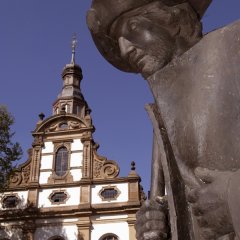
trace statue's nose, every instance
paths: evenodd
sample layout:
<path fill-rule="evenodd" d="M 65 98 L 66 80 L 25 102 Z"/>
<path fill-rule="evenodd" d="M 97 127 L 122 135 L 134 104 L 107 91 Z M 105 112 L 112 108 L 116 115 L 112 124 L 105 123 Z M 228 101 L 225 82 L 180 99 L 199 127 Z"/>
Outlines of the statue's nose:
<path fill-rule="evenodd" d="M 121 50 L 121 55 L 123 58 L 127 56 L 127 54 L 133 50 L 134 48 L 133 44 L 130 41 L 123 37 L 120 37 L 118 40 L 119 44 L 120 52 Z"/>

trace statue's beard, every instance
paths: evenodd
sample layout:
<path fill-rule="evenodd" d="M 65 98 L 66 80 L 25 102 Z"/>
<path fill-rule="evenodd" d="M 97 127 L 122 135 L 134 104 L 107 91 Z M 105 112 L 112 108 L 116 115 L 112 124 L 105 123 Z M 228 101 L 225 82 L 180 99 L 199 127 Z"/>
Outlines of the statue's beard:
<path fill-rule="evenodd" d="M 172 60 L 174 56 L 174 45 L 171 41 L 166 41 L 166 39 L 158 39 L 157 44 L 151 46 L 147 49 L 144 49 L 136 48 L 129 53 L 127 58 L 126 60 L 130 65 L 133 71 L 137 73 L 141 73 L 144 78 L 147 78 L 158 70 L 162 68 Z"/>
<path fill-rule="evenodd" d="M 172 60 L 172 54 L 171 56 L 167 54 L 166 55 L 167 52 L 164 53 L 166 54 L 161 54 L 157 56 L 151 55 L 147 55 L 141 54 L 138 56 L 137 54 L 136 57 L 137 61 L 134 61 L 129 58 L 129 63 L 134 71 L 138 73 L 141 73 L 144 78 L 147 78 L 154 73 L 162 68 Z"/>
<path fill-rule="evenodd" d="M 161 58 L 147 55 L 144 57 L 144 61 L 141 68 L 138 72 L 141 73 L 144 78 L 147 78 L 153 74 L 157 71 L 164 67 L 170 60 L 171 59 L 165 58 Z"/>

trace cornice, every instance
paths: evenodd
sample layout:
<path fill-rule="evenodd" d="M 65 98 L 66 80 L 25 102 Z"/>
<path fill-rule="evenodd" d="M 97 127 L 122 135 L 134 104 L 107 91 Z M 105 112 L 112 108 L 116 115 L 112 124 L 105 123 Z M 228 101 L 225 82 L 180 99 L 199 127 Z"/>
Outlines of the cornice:
<path fill-rule="evenodd" d="M 65 114 L 59 114 L 49 117 L 40 123 L 32 133 L 33 135 L 37 133 L 44 133 L 46 132 L 45 129 L 50 126 L 51 123 L 56 122 L 64 121 L 68 120 L 73 119 L 78 122 L 83 124 L 84 126 L 84 128 L 88 128 L 92 129 L 93 128 L 92 124 L 91 126 L 89 126 L 89 122 L 84 119 L 77 116 L 78 115 L 63 113 Z"/>
<path fill-rule="evenodd" d="M 122 214 L 131 214 L 136 213 L 140 206 L 140 202 L 126 202 L 124 203 L 115 203 L 105 204 L 97 204 L 93 205 L 87 204 L 83 204 L 72 206 L 62 207 L 34 208 L 29 207 L 28 209 L 22 209 L 12 210 L 0 211 L 0 222 L 17 221 L 24 221 L 34 219 L 41 219 L 68 218 L 89 217 L 95 215 L 102 215 L 106 214 L 108 215 L 115 214 L 113 215 Z"/>
<path fill-rule="evenodd" d="M 79 187 L 89 185 L 100 185 L 100 184 L 104 185 L 111 184 L 126 183 L 135 182 L 139 182 L 139 177 L 132 178 L 126 177 L 117 177 L 119 178 L 115 178 L 97 179 L 83 179 L 79 181 L 75 182 L 68 183 L 64 183 L 64 187 L 68 188 L 69 187 Z M 63 187 L 62 183 L 57 183 L 53 184 L 44 184 L 32 186 L 30 184 L 22 186 L 13 186 L 6 189 L 5 191 L 15 191 L 26 190 L 35 188 L 40 190 L 44 189 L 59 188 Z"/>

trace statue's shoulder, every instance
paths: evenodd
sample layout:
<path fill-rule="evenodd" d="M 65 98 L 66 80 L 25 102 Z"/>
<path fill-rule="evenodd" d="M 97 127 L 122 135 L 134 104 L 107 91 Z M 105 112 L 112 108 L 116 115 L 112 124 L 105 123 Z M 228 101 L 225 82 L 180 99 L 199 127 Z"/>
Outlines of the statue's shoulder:
<path fill-rule="evenodd" d="M 239 54 L 240 50 L 240 19 L 228 25 L 210 32 L 204 35 L 202 39 L 191 48 L 180 56 L 174 58 L 171 62 L 148 78 L 153 80 L 164 78 L 170 73 L 178 76 L 179 72 L 183 73 L 187 71 L 191 73 L 192 72 L 200 74 L 199 68 L 201 65 L 201 69 L 209 69 L 209 67 L 219 65 L 219 63 L 224 61 L 224 64 L 232 62 L 235 65 L 237 61 L 240 65 L 240 58 Z"/>
<path fill-rule="evenodd" d="M 208 41 L 210 39 L 214 38 L 219 37 L 220 34 L 224 39 L 220 38 L 219 40 L 218 38 L 218 42 L 220 42 L 226 38 L 229 37 L 230 37 L 230 40 L 235 34 L 235 36 L 239 36 L 240 34 L 240 20 L 238 20 L 234 22 L 225 26 L 212 31 L 204 35 L 204 36 L 200 42 L 204 41 Z M 234 40 L 233 38 L 232 40 Z"/>

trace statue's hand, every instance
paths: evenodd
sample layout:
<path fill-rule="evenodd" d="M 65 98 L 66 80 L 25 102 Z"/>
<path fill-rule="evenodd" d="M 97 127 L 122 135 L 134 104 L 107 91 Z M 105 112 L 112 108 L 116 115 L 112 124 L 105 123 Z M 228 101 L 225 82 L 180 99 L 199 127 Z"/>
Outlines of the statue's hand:
<path fill-rule="evenodd" d="M 137 213 L 136 219 L 136 224 L 135 224 L 137 240 L 160 240 L 167 239 L 169 230 L 168 226 L 167 217 L 168 219 L 167 212 L 167 205 L 166 201 L 158 197 L 157 196 L 156 200 L 146 200 L 140 209 Z"/>
<path fill-rule="evenodd" d="M 228 207 L 227 197 L 227 192 L 229 181 L 233 173 L 229 171 L 220 171 L 214 170 L 214 171 L 199 167 L 194 170 L 196 175 L 204 184 L 199 188 L 192 189 L 188 195 L 188 200 L 192 205 L 193 213 L 196 217 L 201 230 L 200 231 L 204 239 L 209 240 L 214 240 L 221 236 L 228 234 L 234 231 L 231 218 Z"/>

